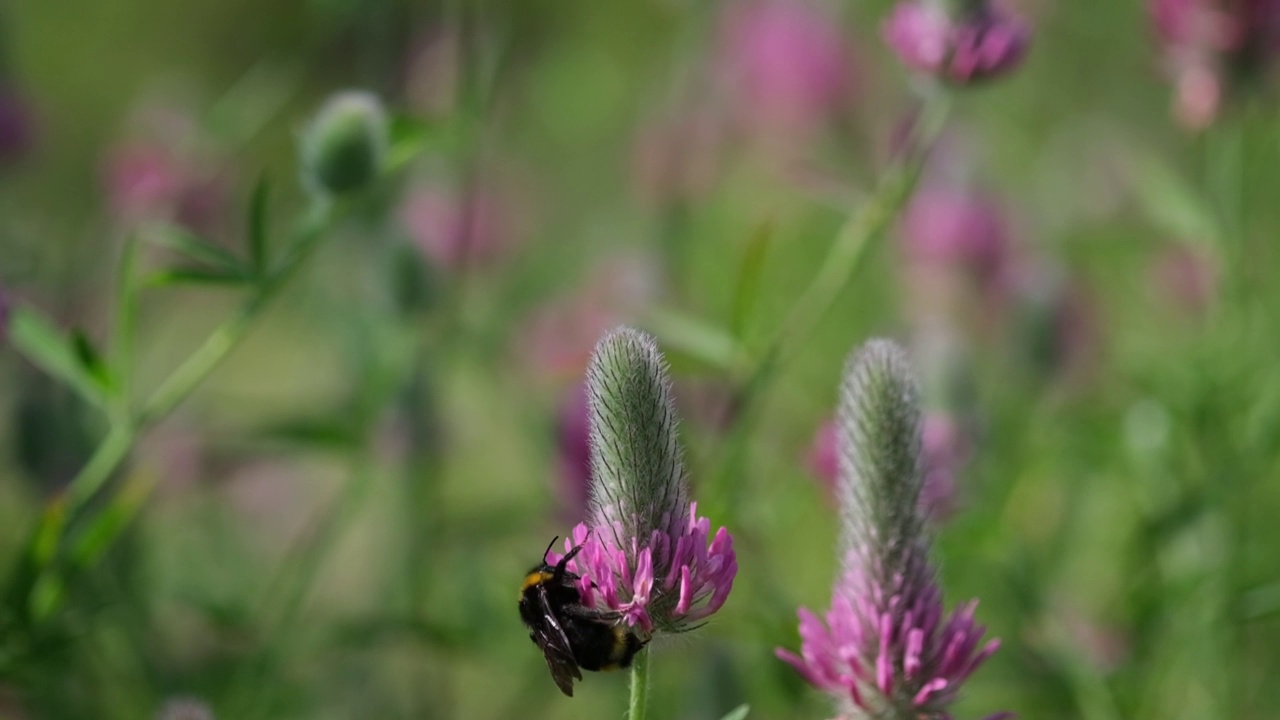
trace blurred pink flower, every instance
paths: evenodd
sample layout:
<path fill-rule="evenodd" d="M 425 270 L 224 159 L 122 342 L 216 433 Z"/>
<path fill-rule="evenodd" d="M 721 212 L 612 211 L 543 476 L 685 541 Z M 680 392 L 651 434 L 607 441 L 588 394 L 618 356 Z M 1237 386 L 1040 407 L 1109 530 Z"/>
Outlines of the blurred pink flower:
<path fill-rule="evenodd" d="M 723 122 L 717 113 L 703 105 L 690 102 L 679 104 L 655 115 L 639 128 L 632 147 L 631 166 L 634 186 L 641 199 L 652 205 L 661 206 L 684 200 L 696 200 L 708 194 L 716 182 L 725 140 Z"/>
<path fill-rule="evenodd" d="M 182 172 L 173 157 L 162 148 L 140 144 L 119 147 L 112 150 L 106 162 L 106 181 L 110 205 L 117 216 L 129 220 L 152 219 L 166 215 L 176 202 L 183 183 Z"/>
<path fill-rule="evenodd" d="M 1031 365 L 1044 374 L 1067 379 L 1086 375 L 1097 359 L 1102 349 L 1102 331 L 1093 299 L 1081 284 L 1067 275 L 1063 270 L 1052 265 L 1025 263 L 1019 268 L 1014 285 L 1017 315 L 1013 328 L 1020 353 Z"/>
<path fill-rule="evenodd" d="M 834 420 L 827 420 L 822 423 L 815 432 L 809 447 L 807 458 L 807 465 L 811 473 L 820 480 L 827 495 L 834 502 L 839 469 L 838 442 L 838 426 Z"/>
<path fill-rule="evenodd" d="M 1175 87 L 1173 112 L 1179 122 L 1190 129 L 1199 130 L 1210 126 L 1219 115 L 1223 103 L 1240 78 L 1265 70 L 1280 49 L 1280 2 L 1273 0 L 1149 0 L 1148 10 L 1157 35 L 1163 47 L 1168 70 Z"/>
<path fill-rule="evenodd" d="M 442 27 L 428 33 L 419 39 L 411 51 L 404 73 L 404 82 L 406 101 L 411 108 L 424 114 L 437 117 L 446 116 L 454 110 L 458 101 L 461 49 L 459 29 L 452 27 Z"/>
<path fill-rule="evenodd" d="M 1219 277 L 1216 266 L 1205 253 L 1177 243 L 1165 249 L 1154 258 L 1150 270 L 1151 281 L 1159 300 L 1187 315 L 1197 316 L 1207 310 L 1216 295 Z"/>
<path fill-rule="evenodd" d="M 923 486 L 919 500 L 920 510 L 935 522 L 944 521 L 953 516 L 957 508 L 957 475 L 969 460 L 971 449 L 970 439 L 961 426 L 950 414 L 940 411 L 929 411 L 924 414 L 922 425 Z M 816 431 L 808 453 L 808 465 L 811 472 L 821 481 L 828 496 L 834 500 L 839 473 L 838 426 L 834 419 L 823 423 Z"/>
<path fill-rule="evenodd" d="M 491 265 L 509 254 L 517 244 L 517 222 L 512 221 L 514 210 L 508 198 L 493 186 L 464 189 L 430 181 L 413 188 L 405 199 L 401 215 L 405 227 L 426 256 L 441 267 L 456 270 L 469 266 L 482 267 Z"/>
<path fill-rule="evenodd" d="M 139 441 L 134 454 L 133 464 L 160 478 L 158 489 L 161 494 L 181 495 L 194 489 L 205 476 L 206 463 L 210 460 L 210 448 L 198 425 L 189 417 L 177 417 L 160 424 L 152 429 Z"/>
<path fill-rule="evenodd" d="M 1280 3 L 1275 0 L 1149 0 L 1149 11 L 1156 30 L 1162 42 L 1169 44 L 1173 50 L 1204 50 L 1231 55 L 1231 59 L 1242 62 L 1262 62 L 1270 59 L 1268 55 L 1280 49 Z"/>
<path fill-rule="evenodd" d="M 28 720 L 32 717 L 27 713 L 21 701 L 22 695 L 11 685 L 0 685 L 0 716 L 10 720 Z"/>
<path fill-rule="evenodd" d="M 6 164 L 15 162 L 23 157 L 29 150 L 33 142 L 34 130 L 31 109 L 27 99 L 6 81 L 0 81 L 0 163 Z"/>
<path fill-rule="evenodd" d="M 912 197 L 901 220 L 900 231 L 909 260 L 921 263 L 962 268 L 980 281 L 993 281 L 1002 275 L 1010 258 L 1010 237 L 1004 212 L 993 199 L 973 190 L 947 186 L 933 185 L 922 188 Z"/>
<path fill-rule="evenodd" d="M 883 25 L 882 31 L 885 41 L 903 63 L 910 69 L 932 75 L 955 84 L 966 84 L 1003 75 L 1017 67 L 1024 57 L 1030 40 L 1030 29 L 1026 23 L 1008 12 L 1000 3 L 983 0 L 951 12 L 941 3 L 924 0 L 906 0 L 895 7 Z"/>
<path fill-rule="evenodd" d="M 102 174 L 108 204 L 115 218 L 128 225 L 156 222 L 173 222 L 200 233 L 213 234 L 222 220 L 226 202 L 225 180 L 221 175 L 216 151 L 192 118 L 179 111 L 160 107 L 144 107 L 132 122 L 133 126 L 104 156 Z"/>
<path fill-rule="evenodd" d="M 997 331 L 1008 311 L 1014 269 L 1018 262 L 1006 212 L 993 198 L 969 188 L 938 179 L 921 187 L 909 202 L 898 225 L 903 257 L 904 286 L 908 293 L 908 311 L 917 323 L 942 322 L 972 328 L 985 335 Z"/>
<path fill-rule="evenodd" d="M 2 343 L 7 339 L 8 333 L 9 321 L 11 310 L 11 301 L 8 294 L 4 288 L 0 285 L 0 343 Z"/>
<path fill-rule="evenodd" d="M 721 19 L 718 66 L 736 109 L 734 116 L 752 123 L 755 129 L 782 141 L 792 135 L 811 133 L 829 121 L 850 98 L 855 89 L 855 62 L 838 19 L 816 4 L 805 0 L 748 0 L 729 4 Z"/>
<path fill-rule="evenodd" d="M 957 509 L 957 476 L 970 459 L 972 447 L 969 435 L 953 415 L 944 412 L 932 411 L 924 414 L 922 430 L 922 448 L 925 476 L 921 493 L 920 504 L 922 511 L 935 522 L 943 521 L 953 516 Z"/>
<path fill-rule="evenodd" d="M 1067 636 L 1095 669 L 1104 673 L 1114 672 L 1122 666 L 1131 653 L 1131 642 L 1124 632 L 1122 628 L 1098 621 L 1077 608 L 1067 607 L 1056 612 L 1064 626 Z"/>
<path fill-rule="evenodd" d="M 155 715 L 155 720 L 215 720 L 215 716 L 207 703 L 197 698 L 180 697 L 167 700 Z"/>
<path fill-rule="evenodd" d="M 559 408 L 556 427 L 557 471 L 557 486 L 561 507 L 566 519 L 573 523 L 581 522 L 587 515 L 591 479 L 589 410 L 586 382 L 580 382 L 570 387 Z"/>
<path fill-rule="evenodd" d="M 579 377 L 584 371 L 598 339 L 611 328 L 636 318 L 644 308 L 656 299 L 661 289 L 659 270 L 655 261 L 649 256 L 626 255 L 609 259 L 592 269 L 584 284 L 564 295 L 552 299 L 533 309 L 518 332 L 513 347 L 522 365 L 543 378 L 563 379 Z"/>

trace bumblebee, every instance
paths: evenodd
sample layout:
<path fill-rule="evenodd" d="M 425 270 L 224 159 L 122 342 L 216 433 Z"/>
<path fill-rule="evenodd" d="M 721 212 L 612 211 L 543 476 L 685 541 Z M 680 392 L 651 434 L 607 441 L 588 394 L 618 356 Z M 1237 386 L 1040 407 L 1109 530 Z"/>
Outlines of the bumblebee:
<path fill-rule="evenodd" d="M 583 546 L 574 547 L 553 567 L 546 562 L 547 554 L 555 543 L 555 539 L 544 553 L 542 563 L 531 569 L 525 576 L 520 593 L 519 608 L 522 621 L 528 627 L 530 639 L 542 651 L 554 682 L 566 696 L 572 697 L 574 679 L 582 680 L 581 670 L 598 671 L 629 667 L 635 655 L 647 644 L 628 628 L 616 614 L 600 611 L 583 605 L 576 582 L 580 577 L 567 570 L 567 563 L 579 553 Z"/>

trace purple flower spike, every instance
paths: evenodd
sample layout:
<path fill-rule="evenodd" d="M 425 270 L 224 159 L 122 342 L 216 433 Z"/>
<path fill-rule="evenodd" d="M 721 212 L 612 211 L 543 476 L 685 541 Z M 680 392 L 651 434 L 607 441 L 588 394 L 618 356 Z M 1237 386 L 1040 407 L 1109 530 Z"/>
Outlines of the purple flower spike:
<path fill-rule="evenodd" d="M 903 63 L 912 70 L 933 75 L 952 83 L 962 85 L 1005 74 L 1018 66 L 1025 55 L 1031 32 L 1023 21 L 1009 14 L 994 2 L 969 3 L 974 6 L 953 14 L 940 4 L 921 0 L 910 0 L 898 4 L 884 24 L 882 32 L 886 42 Z"/>
<path fill-rule="evenodd" d="M 943 522 L 954 514 L 956 507 L 957 482 L 956 476 L 967 462 L 969 455 L 969 438 L 957 420 L 948 413 L 941 411 L 932 411 L 925 414 L 922 427 L 922 446 L 924 479 L 919 502 L 921 511 L 935 523 Z M 816 431 L 809 450 L 808 461 L 810 470 L 820 481 L 831 497 L 835 498 L 838 492 L 839 474 L 839 425 L 834 421 L 826 421 Z"/>
<path fill-rule="evenodd" d="M 596 348 L 588 375 L 592 475 L 589 520 L 576 526 L 565 544 L 565 552 L 581 545 L 581 550 L 568 564 L 568 569 L 579 576 L 577 583 L 583 605 L 614 614 L 647 639 L 655 633 L 687 631 L 719 610 L 731 591 L 737 568 L 732 536 L 724 527 L 712 533 L 710 519 L 697 515 L 697 503 L 688 501 L 688 490 L 675 429 L 676 421 L 664 364 L 653 339 L 633 330 L 620 328 L 607 335 Z M 547 562 L 554 564 L 563 556 L 551 553 Z"/>
<path fill-rule="evenodd" d="M 975 622 L 976 600 L 962 605 L 946 617 L 941 592 L 928 556 L 929 540 L 920 500 L 925 481 L 919 392 L 902 351 L 891 343 L 874 340 L 850 360 L 841 391 L 838 491 L 842 510 L 844 565 L 825 619 L 804 608 L 799 611 L 801 644 L 800 654 L 779 648 L 776 656 L 794 667 L 809 683 L 835 697 L 847 717 L 910 720 L 951 718 L 948 711 L 965 680 L 999 647 L 998 639 L 983 643 L 984 628 Z"/>

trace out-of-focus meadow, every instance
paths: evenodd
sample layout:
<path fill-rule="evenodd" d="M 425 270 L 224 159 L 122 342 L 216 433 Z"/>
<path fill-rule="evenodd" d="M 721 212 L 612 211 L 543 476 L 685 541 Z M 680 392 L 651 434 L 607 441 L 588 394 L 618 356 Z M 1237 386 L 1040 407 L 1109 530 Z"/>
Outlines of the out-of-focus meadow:
<path fill-rule="evenodd" d="M 1004 645 L 968 682 L 955 716 L 1162 720 L 1274 718 L 1280 707 L 1280 370 L 1276 237 L 1280 230 L 1280 117 L 1266 70 L 1275 39 L 1251 56 L 1247 79 L 1220 43 L 1198 46 L 1156 22 L 1144 3 L 1024 2 L 1016 7 L 1034 28 L 1022 66 L 972 87 L 941 87 L 906 70 L 880 37 L 891 2 L 598 0 L 283 0 L 17 0 L 0 21 L 0 328 L 0 695 L 2 719 L 597 718 L 623 714 L 625 675 L 589 673 L 572 700 L 558 693 L 516 613 L 518 583 L 555 534 L 563 536 L 583 514 L 586 452 L 580 381 L 596 338 L 619 322 L 652 331 L 669 358 L 698 510 L 735 532 L 740 570 L 732 596 L 704 629 L 653 645 L 653 717 L 714 719 L 745 703 L 754 718 L 830 718 L 830 704 L 773 654 L 797 646 L 796 607 L 825 608 L 836 569 L 837 525 L 821 428 L 834 410 L 841 366 L 851 347 L 878 335 L 908 346 L 924 388 L 935 553 L 949 605 L 979 597 L 978 617 Z M 327 96 L 350 87 L 377 93 L 392 119 L 386 167 L 370 188 L 320 211 L 299 158 L 300 137 Z M 911 135 L 943 118 L 920 177 L 900 177 Z M 840 240 L 877 222 L 868 206 L 891 213 L 851 255 Z"/>

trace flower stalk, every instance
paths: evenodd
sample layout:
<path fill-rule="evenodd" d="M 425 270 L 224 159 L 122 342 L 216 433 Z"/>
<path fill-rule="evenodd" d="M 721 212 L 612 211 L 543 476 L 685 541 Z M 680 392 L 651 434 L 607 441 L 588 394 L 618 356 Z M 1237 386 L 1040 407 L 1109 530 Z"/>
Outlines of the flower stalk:
<path fill-rule="evenodd" d="M 645 720 L 647 712 L 649 681 L 649 653 L 641 652 L 634 658 L 631 670 L 630 685 L 630 698 L 627 716 L 628 720 Z"/>

